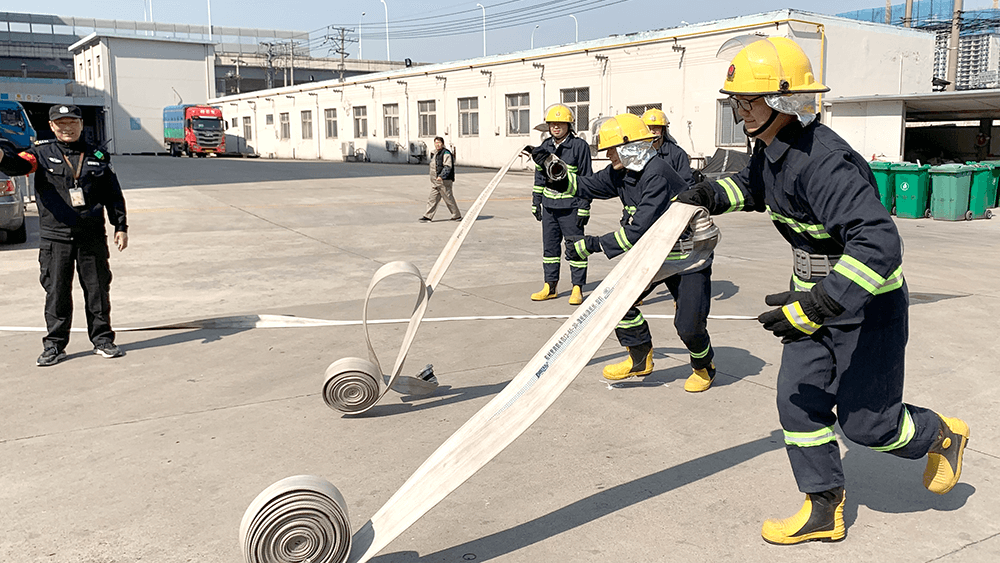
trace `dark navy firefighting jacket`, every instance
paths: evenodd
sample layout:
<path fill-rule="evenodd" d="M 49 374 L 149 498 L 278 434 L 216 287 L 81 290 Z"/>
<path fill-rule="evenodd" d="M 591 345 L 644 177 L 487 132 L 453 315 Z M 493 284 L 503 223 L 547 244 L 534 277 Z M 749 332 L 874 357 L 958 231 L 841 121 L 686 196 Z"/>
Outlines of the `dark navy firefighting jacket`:
<path fill-rule="evenodd" d="M 539 205 L 551 209 L 577 209 L 578 216 L 590 216 L 590 200 L 545 188 L 546 178 L 543 168 L 536 163 L 532 199 L 532 212 L 536 210 Z M 570 172 L 581 177 L 593 175 L 590 148 L 587 142 L 570 132 L 561 144 L 557 148 L 552 137 L 545 139 L 540 146 L 553 153 L 565 162 Z"/>
<path fill-rule="evenodd" d="M 822 284 L 828 295 L 845 308 L 845 313 L 825 324 L 844 324 L 863 320 L 865 306 L 876 297 L 890 306 L 906 306 L 906 293 L 902 270 L 902 243 L 894 222 L 880 202 L 875 180 L 867 162 L 830 128 L 815 122 L 804 128 L 796 121 L 781 130 L 769 146 L 757 140 L 748 166 L 736 175 L 711 182 L 715 195 L 712 214 L 734 211 L 767 212 L 779 232 L 794 248 L 808 253 L 840 257 L 830 274 L 819 280 L 803 280 L 793 275 L 792 288 L 806 292 L 817 282 Z"/>

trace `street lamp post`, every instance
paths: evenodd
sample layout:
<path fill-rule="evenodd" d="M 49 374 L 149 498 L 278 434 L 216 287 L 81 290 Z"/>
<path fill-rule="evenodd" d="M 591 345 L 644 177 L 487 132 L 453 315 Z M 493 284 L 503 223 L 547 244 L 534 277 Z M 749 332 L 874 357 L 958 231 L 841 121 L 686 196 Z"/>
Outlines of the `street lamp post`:
<path fill-rule="evenodd" d="M 363 11 L 359 20 L 358 32 L 359 36 L 358 42 L 359 44 L 359 60 L 363 59 L 362 38 L 362 24 L 363 18 L 367 13 Z"/>
<path fill-rule="evenodd" d="M 530 48 L 533 49 L 533 43 L 534 33 L 539 27 L 539 25 L 536 25 L 532 31 L 531 36 L 530 44 Z"/>
<path fill-rule="evenodd" d="M 485 8 L 482 4 L 478 3 L 476 5 L 482 9 L 483 31 L 483 54 L 484 58 L 487 54 L 486 39 L 486 15 Z"/>
<path fill-rule="evenodd" d="M 387 5 L 385 0 L 380 0 L 383 4 L 385 11 L 385 23 L 386 33 L 387 55 L 387 61 L 391 61 L 390 49 L 389 44 L 389 33 L 388 20 Z"/>
<path fill-rule="evenodd" d="M 575 27 L 575 42 L 579 42 L 578 23 L 577 18 L 572 13 L 568 16 L 574 19 Z"/>
<path fill-rule="evenodd" d="M 208 20 L 208 36 L 209 41 L 212 41 L 212 33 L 211 10 L 211 1 L 207 0 Z"/>

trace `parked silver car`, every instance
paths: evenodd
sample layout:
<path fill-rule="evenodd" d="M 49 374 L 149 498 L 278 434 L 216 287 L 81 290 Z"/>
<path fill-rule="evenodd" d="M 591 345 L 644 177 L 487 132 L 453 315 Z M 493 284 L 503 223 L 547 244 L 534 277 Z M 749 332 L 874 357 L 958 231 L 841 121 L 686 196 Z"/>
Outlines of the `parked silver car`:
<path fill-rule="evenodd" d="M 17 244 L 24 243 L 27 237 L 25 217 L 24 192 L 25 178 L 14 179 L 0 172 L 0 243 Z"/>

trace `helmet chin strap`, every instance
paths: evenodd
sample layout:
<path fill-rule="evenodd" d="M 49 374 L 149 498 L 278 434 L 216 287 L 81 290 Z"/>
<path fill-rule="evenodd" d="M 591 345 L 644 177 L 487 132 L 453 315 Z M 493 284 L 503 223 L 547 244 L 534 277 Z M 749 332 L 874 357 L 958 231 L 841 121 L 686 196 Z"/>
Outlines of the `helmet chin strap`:
<path fill-rule="evenodd" d="M 744 120 L 743 130 L 745 134 L 749 137 L 756 137 L 766 131 L 773 123 L 779 114 L 780 113 L 772 108 L 770 116 L 766 122 L 760 127 L 753 131 L 748 130 L 746 126 L 746 122 Z"/>

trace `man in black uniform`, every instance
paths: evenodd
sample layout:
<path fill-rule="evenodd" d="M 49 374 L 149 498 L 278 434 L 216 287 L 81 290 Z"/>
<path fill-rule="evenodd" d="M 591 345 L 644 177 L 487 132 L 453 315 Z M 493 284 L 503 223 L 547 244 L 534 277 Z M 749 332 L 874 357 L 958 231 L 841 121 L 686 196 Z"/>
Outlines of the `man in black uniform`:
<path fill-rule="evenodd" d="M 726 59 L 735 51 L 722 92 L 729 95 L 736 117 L 743 120 L 746 134 L 757 139 L 748 167 L 734 176 L 700 184 L 677 197 L 677 201 L 705 207 L 714 214 L 743 210 L 768 213 L 779 232 L 793 247 L 794 260 L 790 291 L 767 296 L 766 304 L 777 308 L 758 316 L 764 327 L 783 339 L 784 347 L 777 382 L 777 405 L 793 474 L 806 499 L 800 511 L 787 519 L 767 519 L 762 526 L 762 539 L 774 544 L 793 544 L 811 540 L 838 541 L 847 535 L 844 521 L 845 481 L 834 425 L 838 420 L 846 437 L 862 445 L 908 459 L 928 458 L 924 476 L 924 487 L 937 494 L 947 493 L 958 483 L 970 427 L 960 419 L 943 417 L 928 409 L 902 402 L 905 347 L 908 335 L 908 293 L 902 273 L 902 243 L 892 219 L 880 203 L 875 180 L 866 161 L 832 130 L 816 121 L 816 94 L 830 90 L 815 79 L 808 57 L 796 43 L 788 38 L 753 36 L 731 40 L 719 51 Z"/>
<path fill-rule="evenodd" d="M 83 125 L 80 109 L 70 105 L 56 105 L 49 110 L 49 124 L 57 139 L 37 142 L 34 146 L 19 153 L 10 145 L 4 143 L 0 164 L 0 170 L 10 175 L 35 174 L 36 201 L 40 219 L 40 281 L 46 292 L 45 311 L 47 334 L 43 339 L 44 350 L 37 360 L 37 366 L 51 366 L 63 359 L 69 339 L 73 313 L 72 288 L 74 264 L 84 293 L 89 337 L 96 353 L 110 359 L 124 354 L 114 343 L 115 336 L 110 323 L 110 284 L 112 279 L 104 221 L 107 206 L 109 220 L 115 229 L 114 242 L 120 252 L 128 246 L 125 200 L 116 175 L 111 167 L 109 155 L 80 139 Z"/>
<path fill-rule="evenodd" d="M 598 135 L 598 149 L 607 151 L 611 164 L 596 174 L 585 178 L 572 175 L 561 182 L 547 182 L 547 189 L 589 199 L 621 198 L 624 209 L 621 229 L 599 236 L 587 236 L 566 240 L 566 256 L 568 260 L 585 260 L 591 253 L 602 252 L 611 259 L 628 251 L 668 208 L 672 197 L 687 189 L 687 185 L 665 160 L 657 157 L 652 143 L 654 136 L 640 118 L 632 114 L 622 114 L 606 120 L 600 124 Z M 620 345 L 627 347 L 628 356 L 621 362 L 605 366 L 602 374 L 610 381 L 651 374 L 653 368 L 651 335 L 648 324 L 638 308 L 638 303 L 662 282 L 666 284 L 677 305 L 675 327 L 689 352 L 693 372 L 685 386 L 689 392 L 705 391 L 710 386 L 716 372 L 712 362 L 714 355 L 706 325 L 710 298 L 711 257 L 700 270 L 654 279 L 615 328 Z M 685 241 L 678 243 L 668 256 L 667 260 L 685 259 L 690 251 Z M 536 161 L 545 158 L 545 145 L 532 151 Z"/>
<path fill-rule="evenodd" d="M 546 189 L 545 161 L 536 161 L 535 181 L 532 197 L 532 213 L 542 224 L 544 286 L 541 291 L 531 294 L 531 300 L 539 301 L 557 298 L 557 286 L 560 275 L 560 263 L 562 252 L 562 241 L 566 238 L 578 238 L 583 236 L 584 228 L 590 217 L 590 201 L 579 197 Z M 547 154 L 554 154 L 563 162 L 570 173 L 581 176 L 592 175 L 590 148 L 586 142 L 574 134 L 572 128 L 574 117 L 572 109 L 560 104 L 556 104 L 547 109 L 545 117 L 546 126 L 551 136 L 541 143 Z M 569 261 L 573 287 L 569 300 L 570 305 L 580 305 L 583 301 L 582 287 L 586 284 L 587 260 L 583 259 Z"/>
<path fill-rule="evenodd" d="M 684 181 L 690 186 L 694 185 L 689 157 L 684 149 L 679 146 L 674 138 L 669 133 L 669 121 L 665 113 L 661 109 L 652 108 L 644 112 L 641 119 L 655 136 L 654 147 L 660 157 L 665 159 Z"/>

